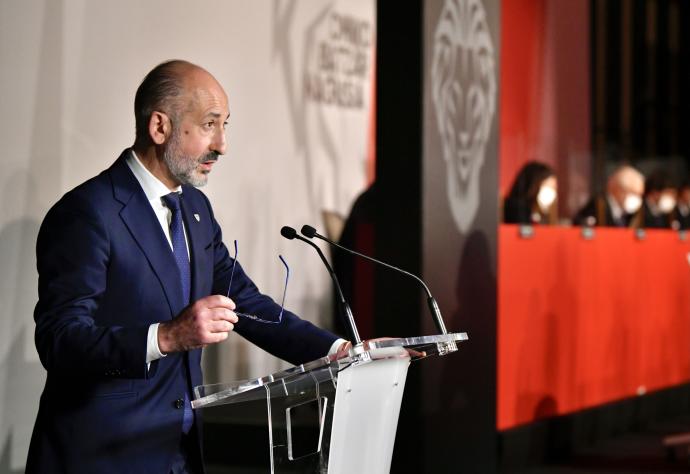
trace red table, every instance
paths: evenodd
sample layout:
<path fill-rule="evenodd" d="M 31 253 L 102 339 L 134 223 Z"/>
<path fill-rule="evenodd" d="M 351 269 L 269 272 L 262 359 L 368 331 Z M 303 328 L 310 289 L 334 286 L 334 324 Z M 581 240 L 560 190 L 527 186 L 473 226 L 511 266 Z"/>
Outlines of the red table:
<path fill-rule="evenodd" d="M 677 232 L 662 230 L 648 230 L 644 239 L 638 239 L 632 229 L 596 229 L 592 240 L 583 239 L 580 228 L 535 227 L 533 238 L 520 238 L 517 225 L 502 225 L 499 230 L 498 279 L 498 355 L 497 428 L 502 430 L 548 416 L 568 413 L 607 402 L 690 381 L 690 238 L 682 240 Z"/>

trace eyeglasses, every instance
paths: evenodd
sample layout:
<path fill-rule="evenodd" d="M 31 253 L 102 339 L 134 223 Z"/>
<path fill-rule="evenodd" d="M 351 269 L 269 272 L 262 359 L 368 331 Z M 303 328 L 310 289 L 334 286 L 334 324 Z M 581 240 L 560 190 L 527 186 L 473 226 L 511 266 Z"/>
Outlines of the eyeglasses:
<path fill-rule="evenodd" d="M 288 266 L 282 255 L 278 256 L 284 266 L 286 271 L 285 284 L 281 304 L 280 311 L 277 317 L 277 320 L 265 320 L 255 315 L 243 313 L 236 311 L 234 312 L 237 316 L 252 320 L 259 323 L 272 324 L 277 324 L 281 323 L 283 314 L 287 288 L 289 280 L 290 271 Z M 236 239 L 234 242 L 234 251 L 235 249 L 233 260 L 230 279 L 228 287 L 227 296 L 229 299 L 231 290 L 238 253 L 238 244 Z"/>

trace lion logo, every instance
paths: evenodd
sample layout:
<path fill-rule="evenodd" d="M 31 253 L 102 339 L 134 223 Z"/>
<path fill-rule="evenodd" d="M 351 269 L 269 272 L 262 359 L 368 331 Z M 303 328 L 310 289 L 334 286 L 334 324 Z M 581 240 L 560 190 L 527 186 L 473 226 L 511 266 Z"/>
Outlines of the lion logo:
<path fill-rule="evenodd" d="M 479 174 L 485 158 L 485 151 L 496 107 L 496 82 L 494 50 L 483 4 L 480 0 L 446 0 L 434 33 L 431 75 L 431 94 L 447 172 L 447 195 L 453 217 L 461 233 L 467 233 L 474 221 L 479 205 Z"/>

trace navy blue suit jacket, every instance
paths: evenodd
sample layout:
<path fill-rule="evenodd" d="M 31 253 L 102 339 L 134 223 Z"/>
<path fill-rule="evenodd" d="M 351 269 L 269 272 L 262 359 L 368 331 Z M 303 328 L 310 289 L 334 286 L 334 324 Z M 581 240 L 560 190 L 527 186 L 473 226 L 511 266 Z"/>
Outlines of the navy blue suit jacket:
<path fill-rule="evenodd" d="M 151 363 L 149 370 L 145 361 L 148 329 L 151 323 L 171 320 L 184 309 L 178 272 L 169 244 L 144 193 L 125 161 L 127 149 L 110 168 L 66 194 L 48 213 L 40 229 L 37 244 L 39 299 L 35 311 L 37 349 L 47 374 L 29 452 L 27 472 L 167 473 L 180 441 L 183 412 L 176 404 L 188 388 L 202 384 L 201 350 L 172 354 Z M 192 274 L 192 301 L 209 294 L 226 294 L 232 260 L 222 240 L 221 232 L 205 194 L 192 187 L 183 186 L 182 206 L 190 251 Z M 285 311 L 281 325 L 267 325 L 240 318 L 234 331 L 280 358 L 296 364 L 325 356 L 337 337 Z M 274 318 L 280 306 L 259 291 L 237 263 L 231 297 L 240 311 Z M 188 366 L 189 379 L 184 375 L 183 364 Z"/>

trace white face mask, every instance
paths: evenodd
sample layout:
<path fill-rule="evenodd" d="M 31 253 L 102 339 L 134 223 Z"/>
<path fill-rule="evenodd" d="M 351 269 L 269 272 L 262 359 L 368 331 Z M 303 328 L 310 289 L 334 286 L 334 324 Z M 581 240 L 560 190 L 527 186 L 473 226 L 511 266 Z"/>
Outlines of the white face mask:
<path fill-rule="evenodd" d="M 675 208 L 676 202 L 675 198 L 672 196 L 667 194 L 661 195 L 658 205 L 659 209 L 663 214 L 667 214 L 671 212 Z"/>
<path fill-rule="evenodd" d="M 553 187 L 549 186 L 542 186 L 539 191 L 537 198 L 537 202 L 540 208 L 543 212 L 547 212 L 556 199 L 557 195 L 556 191 Z"/>
<path fill-rule="evenodd" d="M 628 194 L 625 198 L 623 206 L 624 211 L 628 214 L 633 214 L 638 211 L 642 203 L 642 199 L 638 196 L 633 194 Z"/>

